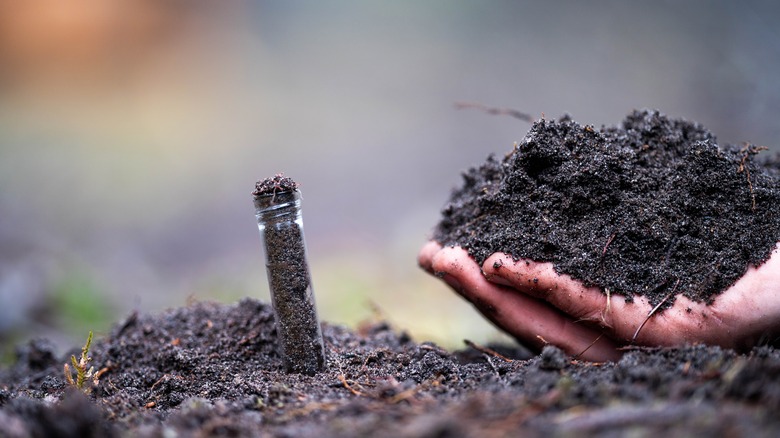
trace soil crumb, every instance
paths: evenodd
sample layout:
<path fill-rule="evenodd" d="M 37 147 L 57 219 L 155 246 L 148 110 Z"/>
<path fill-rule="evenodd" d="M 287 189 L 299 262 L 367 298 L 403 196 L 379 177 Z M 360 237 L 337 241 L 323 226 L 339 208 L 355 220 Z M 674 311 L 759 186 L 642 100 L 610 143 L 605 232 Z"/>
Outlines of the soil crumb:
<path fill-rule="evenodd" d="M 275 194 L 279 192 L 288 192 L 297 190 L 299 185 L 291 178 L 285 177 L 280 173 L 273 177 L 267 178 L 257 181 L 255 188 L 251 195 L 256 198 L 264 195 Z"/>
<path fill-rule="evenodd" d="M 485 163 L 464 173 L 462 186 L 454 191 L 432 236 L 443 245 L 462 246 L 481 264 L 491 253 L 504 252 L 518 259 L 552 262 L 558 272 L 632 299 L 636 295 L 646 295 L 654 306 L 673 292 L 707 303 L 742 276 L 750 265 L 757 266 L 767 260 L 780 238 L 780 196 L 777 159 L 759 160 L 754 157 L 765 148 L 749 145 L 718 145 L 715 137 L 700 124 L 668 118 L 657 111 L 634 111 L 617 127 L 581 126 L 566 116 L 558 120 L 537 120 L 523 141 L 501 160 L 491 155 Z M 665 301 L 664 308 L 672 305 L 673 299 Z"/>
<path fill-rule="evenodd" d="M 780 432 L 780 352 L 763 346 L 744 356 L 716 347 L 697 346 L 669 349 L 632 348 L 616 363 L 578 362 L 551 345 L 534 358 L 518 348 L 476 346 L 459 352 L 449 352 L 429 342 L 417 343 L 380 320 L 366 323 L 355 331 L 324 323 L 328 370 L 313 376 L 285 373 L 276 350 L 276 334 L 271 306 L 247 298 L 233 305 L 200 303 L 154 315 L 133 314 L 93 345 L 92 364 L 102 372 L 99 383 L 86 393 L 67 387 L 61 367 L 78 348 L 58 359 L 49 344 L 41 339 L 18 348 L 16 364 L 0 372 L 0 437 L 214 436 L 391 437 L 400 436 L 619 436 L 628 433 L 644 435 L 673 432 L 680 436 L 712 435 L 771 436 Z"/>

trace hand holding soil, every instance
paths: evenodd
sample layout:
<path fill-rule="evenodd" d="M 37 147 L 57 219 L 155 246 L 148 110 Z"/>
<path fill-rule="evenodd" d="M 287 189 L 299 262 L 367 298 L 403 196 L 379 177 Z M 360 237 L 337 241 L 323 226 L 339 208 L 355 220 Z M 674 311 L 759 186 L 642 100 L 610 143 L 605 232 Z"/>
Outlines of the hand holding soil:
<path fill-rule="evenodd" d="M 687 343 L 705 343 L 742 350 L 774 340 L 780 329 L 780 188 L 777 158 L 755 156 L 767 148 L 750 145 L 718 145 L 715 136 L 697 123 L 671 119 L 655 111 L 634 111 L 617 127 L 583 127 L 566 116 L 557 121 L 538 120 L 521 143 L 501 160 L 491 156 L 485 163 L 464 173 L 462 186 L 454 191 L 430 242 L 419 253 L 420 266 L 444 280 L 480 310 L 491 321 L 529 346 L 556 345 L 575 356 L 596 360 L 619 358 L 619 347 L 628 345 L 675 346 Z"/>
<path fill-rule="evenodd" d="M 642 297 L 629 302 L 622 296 L 607 296 L 597 287 L 586 287 L 579 281 L 555 272 L 552 263 L 540 263 L 527 260 L 514 261 L 510 255 L 497 253 L 487 258 L 481 268 L 462 248 L 452 247 L 442 248 L 437 242 L 428 242 L 420 252 L 419 263 L 426 270 L 440 277 L 494 323 L 526 345 L 541 348 L 547 343 L 558 346 L 570 354 L 589 360 L 617 360 L 621 354 L 618 348 L 632 343 L 651 346 L 677 346 L 689 343 L 704 343 L 743 350 L 752 347 L 768 336 L 776 336 L 780 330 L 780 249 L 775 249 L 769 261 L 757 268 L 752 267 L 731 287 L 717 296 L 711 305 L 695 302 L 684 296 L 677 296 L 672 307 L 656 314 L 648 300 Z"/>

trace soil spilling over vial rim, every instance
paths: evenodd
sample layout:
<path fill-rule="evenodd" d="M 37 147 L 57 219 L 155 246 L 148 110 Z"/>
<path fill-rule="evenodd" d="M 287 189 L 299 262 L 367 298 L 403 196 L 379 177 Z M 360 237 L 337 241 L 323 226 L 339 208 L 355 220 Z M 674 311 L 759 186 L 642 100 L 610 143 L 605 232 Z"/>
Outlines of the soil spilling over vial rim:
<path fill-rule="evenodd" d="M 325 361 L 323 340 L 317 314 L 307 257 L 300 204 L 301 196 L 298 186 L 292 179 L 278 175 L 257 182 L 253 196 L 259 230 L 263 241 L 269 285 L 275 314 L 280 353 L 287 371 L 313 375 L 323 369 Z"/>
<path fill-rule="evenodd" d="M 668 118 L 657 111 L 632 111 L 619 127 L 595 128 L 578 124 L 566 116 L 557 121 L 537 120 L 523 141 L 501 160 L 491 155 L 486 162 L 463 173 L 463 185 L 454 190 L 432 237 L 443 245 L 462 246 L 481 264 L 491 253 L 504 252 L 518 259 L 552 262 L 558 272 L 631 299 L 637 295 L 646 295 L 654 306 L 674 291 L 697 301 L 709 302 L 743 275 L 750 264 L 756 266 L 767 260 L 780 238 L 780 194 L 776 161 L 755 157 L 763 149 L 749 144 L 718 146 L 715 136 L 699 124 Z M 673 305 L 673 297 L 664 303 L 664 308 Z"/>

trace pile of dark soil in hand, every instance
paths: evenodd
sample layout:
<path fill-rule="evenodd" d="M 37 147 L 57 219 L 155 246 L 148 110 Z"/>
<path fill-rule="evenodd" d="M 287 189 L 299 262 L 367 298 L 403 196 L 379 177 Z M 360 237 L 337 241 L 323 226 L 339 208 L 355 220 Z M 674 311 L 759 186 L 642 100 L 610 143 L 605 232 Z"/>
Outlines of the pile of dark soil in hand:
<path fill-rule="evenodd" d="M 540 435 L 613 436 L 634 433 L 654 434 L 671 430 L 682 436 L 722 434 L 770 436 L 780 432 L 780 352 L 768 347 L 757 348 L 746 356 L 716 347 L 695 346 L 671 349 L 631 349 L 619 362 L 598 364 L 574 361 L 554 347 L 546 347 L 539 356 L 531 357 L 513 349 L 492 350 L 478 346 L 452 354 L 430 343 L 419 344 L 381 322 L 363 325 L 357 332 L 327 324 L 323 326 L 327 355 L 327 370 L 314 376 L 284 373 L 275 348 L 277 340 L 270 306 L 248 299 L 231 306 L 203 303 L 168 311 L 158 316 L 133 315 L 113 329 L 110 335 L 93 343 L 92 364 L 102 372 L 99 383 L 86 395 L 67 386 L 61 369 L 67 358 L 56 358 L 45 341 L 34 341 L 18 350 L 18 363 L 0 373 L 0 436 L 14 437 L 209 436 L 475 436 Z"/>
<path fill-rule="evenodd" d="M 742 276 L 750 265 L 757 266 L 767 260 L 780 237 L 780 188 L 776 163 L 763 163 L 754 156 L 763 149 L 749 144 L 719 146 L 714 136 L 699 124 L 668 118 L 654 111 L 637 111 L 629 114 L 620 126 L 596 130 L 589 126 L 582 126 L 565 117 L 557 121 L 538 120 L 522 142 L 501 161 L 492 156 L 482 165 L 465 172 L 463 186 L 454 192 L 432 237 L 441 244 L 462 246 L 481 264 L 491 253 L 504 252 L 518 259 L 552 262 L 558 272 L 631 299 L 636 295 L 646 295 L 654 305 L 675 291 L 695 300 L 708 302 Z"/>

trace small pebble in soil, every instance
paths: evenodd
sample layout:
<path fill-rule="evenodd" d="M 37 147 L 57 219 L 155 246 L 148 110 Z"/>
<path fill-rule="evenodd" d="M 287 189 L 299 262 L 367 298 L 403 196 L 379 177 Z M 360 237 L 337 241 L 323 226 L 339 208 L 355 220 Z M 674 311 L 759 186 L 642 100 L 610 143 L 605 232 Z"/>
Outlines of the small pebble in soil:
<path fill-rule="evenodd" d="M 555 370 L 559 370 L 565 367 L 569 360 L 566 354 L 560 349 L 552 345 L 544 346 L 540 355 L 540 362 L 539 367 L 542 369 Z"/>

